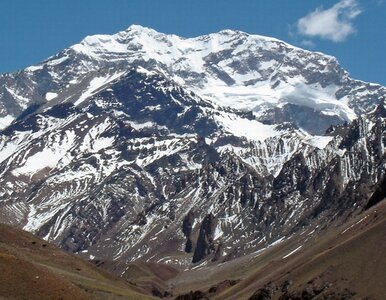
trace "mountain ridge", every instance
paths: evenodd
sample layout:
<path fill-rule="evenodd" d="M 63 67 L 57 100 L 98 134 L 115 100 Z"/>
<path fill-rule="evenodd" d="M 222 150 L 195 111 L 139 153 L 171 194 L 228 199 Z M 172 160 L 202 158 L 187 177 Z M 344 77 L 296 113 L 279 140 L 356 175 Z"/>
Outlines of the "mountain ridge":
<path fill-rule="evenodd" d="M 228 30 L 195 38 L 181 38 L 175 35 L 167 35 L 139 26 L 133 26 L 114 35 L 101 35 L 91 36 L 44 61 L 41 65 L 27 68 L 18 75 L 21 79 L 20 83 L 28 87 L 7 88 L 3 93 L 7 99 L 18 102 L 19 109 L 10 104 L 10 108 L 3 107 L 1 114 L 8 111 L 24 109 L 30 96 L 41 102 L 51 101 L 58 97 L 58 91 L 67 90 L 78 81 L 79 75 L 97 71 L 101 68 L 110 68 L 119 69 L 138 64 L 146 69 L 157 69 L 186 88 L 223 106 L 229 106 L 244 110 L 251 110 L 264 122 L 280 122 L 273 116 L 275 107 L 286 114 L 293 115 L 286 107 L 288 103 L 298 110 L 302 107 L 309 107 L 317 111 L 319 119 L 326 119 L 325 123 L 351 121 L 356 115 L 373 109 L 376 101 L 385 90 L 382 86 L 351 80 L 347 72 L 340 67 L 335 58 L 295 47 L 280 40 Z M 365 88 L 372 100 L 361 100 L 360 90 Z M 37 90 L 33 81 L 44 82 Z M 322 134 L 328 126 L 324 125 L 317 133 Z M 304 126 L 307 131 L 316 126 Z M 327 66 L 331 66 L 332 70 L 323 71 Z M 346 95 L 350 95 L 345 101 L 340 98 Z M 87 41 L 91 43 L 93 47 L 87 47 Z"/>
<path fill-rule="evenodd" d="M 138 32 L 125 37 L 125 49 L 114 52 L 104 50 L 102 46 L 111 41 L 91 46 L 97 57 L 70 47 L 37 67 L 0 78 L 0 103 L 3 114 L 12 111 L 16 120 L 0 132 L 0 217 L 7 223 L 20 226 L 60 246 L 65 250 L 102 261 L 114 258 L 117 274 L 125 274 L 128 262 L 165 263 L 181 269 L 221 263 L 265 248 L 306 228 L 315 229 L 332 219 L 342 223 L 359 214 L 385 175 L 385 117 L 379 107 L 385 87 L 354 81 L 332 58 L 288 48 L 276 41 L 251 42 L 249 35 L 232 31 L 206 36 L 197 44 L 189 44 L 177 55 L 179 48 L 172 43 L 185 43 L 178 37 L 157 33 L 155 38 L 143 27 L 134 27 Z M 97 39 L 107 38 L 87 38 L 91 44 Z"/>

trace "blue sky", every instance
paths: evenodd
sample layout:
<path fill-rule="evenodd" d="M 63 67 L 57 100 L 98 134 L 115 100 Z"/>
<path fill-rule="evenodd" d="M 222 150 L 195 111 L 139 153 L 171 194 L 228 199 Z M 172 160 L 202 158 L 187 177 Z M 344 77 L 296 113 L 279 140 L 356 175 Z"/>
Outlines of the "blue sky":
<path fill-rule="evenodd" d="M 257 0 L 112 0 L 0 0 L 0 72 L 12 72 L 37 63 L 65 48 L 78 42 L 87 35 L 96 34 L 112 34 L 124 29 L 133 24 L 137 24 L 153 28 L 163 33 L 174 33 L 186 37 L 190 37 L 218 31 L 222 29 L 236 29 L 251 33 L 275 37 L 298 46 L 336 56 L 345 69 L 349 71 L 353 77 L 386 85 L 386 0 L 273 0 L 267 1 Z"/>

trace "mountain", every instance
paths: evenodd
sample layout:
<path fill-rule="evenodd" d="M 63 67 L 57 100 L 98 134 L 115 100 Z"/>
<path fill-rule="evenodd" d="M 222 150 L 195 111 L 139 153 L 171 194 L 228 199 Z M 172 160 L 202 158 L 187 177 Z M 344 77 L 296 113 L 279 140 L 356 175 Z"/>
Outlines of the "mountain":
<path fill-rule="evenodd" d="M 385 180 L 385 104 L 381 99 L 386 93 L 385 87 L 352 79 L 339 65 L 335 58 L 297 48 L 275 39 L 228 30 L 196 38 L 186 39 L 136 26 L 117 34 L 92 36 L 37 65 L 14 74 L 5 74 L 0 77 L 0 106 L 5 126 L 0 133 L 0 215 L 2 222 L 30 231 L 68 251 L 104 264 L 121 277 L 128 276 L 128 263 L 164 263 L 180 270 L 216 265 L 251 254 L 308 229 L 317 235 L 330 227 L 331 221 L 337 226 L 358 215 L 370 202 Z"/>
<path fill-rule="evenodd" d="M 269 123 L 293 122 L 299 127 L 313 133 L 323 134 L 330 125 L 352 120 L 356 117 L 373 109 L 376 105 L 378 100 L 386 91 L 384 87 L 352 79 L 333 57 L 297 48 L 277 39 L 248 34 L 239 31 L 225 30 L 218 33 L 188 39 L 159 33 L 151 29 L 133 25 L 126 30 L 113 35 L 97 35 L 87 37 L 80 43 L 66 49 L 37 66 L 33 66 L 15 74 L 5 74 L 0 77 L 0 95 L 1 99 L 0 114 L 3 123 L 9 122 L 32 104 L 50 103 L 75 102 L 90 95 L 100 86 L 117 76 L 123 70 L 139 65 L 147 69 L 157 69 L 167 77 L 204 98 L 207 98 L 220 105 L 253 112 L 262 121 Z M 114 74 L 106 74 L 109 70 Z"/>

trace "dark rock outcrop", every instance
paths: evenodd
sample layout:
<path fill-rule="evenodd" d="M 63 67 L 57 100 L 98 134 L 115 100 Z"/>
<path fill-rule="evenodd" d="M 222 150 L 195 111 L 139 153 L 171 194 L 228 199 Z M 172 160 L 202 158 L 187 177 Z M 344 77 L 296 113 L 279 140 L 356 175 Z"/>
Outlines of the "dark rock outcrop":
<path fill-rule="evenodd" d="M 208 300 L 209 298 L 203 292 L 199 291 L 191 291 L 190 293 L 182 295 L 179 295 L 179 296 L 174 299 L 176 300 Z"/>
<path fill-rule="evenodd" d="M 250 300 L 268 300 L 272 299 L 277 290 L 277 288 L 275 284 L 273 283 L 269 283 L 262 288 L 254 293 L 249 299 Z"/>
<path fill-rule="evenodd" d="M 197 263 L 209 255 L 215 252 L 216 248 L 214 242 L 214 234 L 217 220 L 213 214 L 208 214 L 204 219 L 201 225 L 197 242 L 192 261 L 193 263 Z"/>
<path fill-rule="evenodd" d="M 193 251 L 192 232 L 194 221 L 194 214 L 191 210 L 185 217 L 183 220 L 182 230 L 184 234 L 186 237 L 185 252 L 190 253 Z"/>
<path fill-rule="evenodd" d="M 365 211 L 366 210 L 377 204 L 386 198 L 386 176 L 385 176 L 378 186 L 377 190 L 375 191 L 367 203 L 365 207 Z"/>

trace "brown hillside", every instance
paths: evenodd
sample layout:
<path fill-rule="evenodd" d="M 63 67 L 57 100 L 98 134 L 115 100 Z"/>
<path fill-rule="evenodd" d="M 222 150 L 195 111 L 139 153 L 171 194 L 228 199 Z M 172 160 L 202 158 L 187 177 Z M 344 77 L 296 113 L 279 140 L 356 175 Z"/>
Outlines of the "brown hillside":
<path fill-rule="evenodd" d="M 61 250 L 29 233 L 0 224 L 0 299 L 81 299 L 153 299 L 138 288 L 128 282 L 117 278 L 97 268 L 93 265 Z"/>

